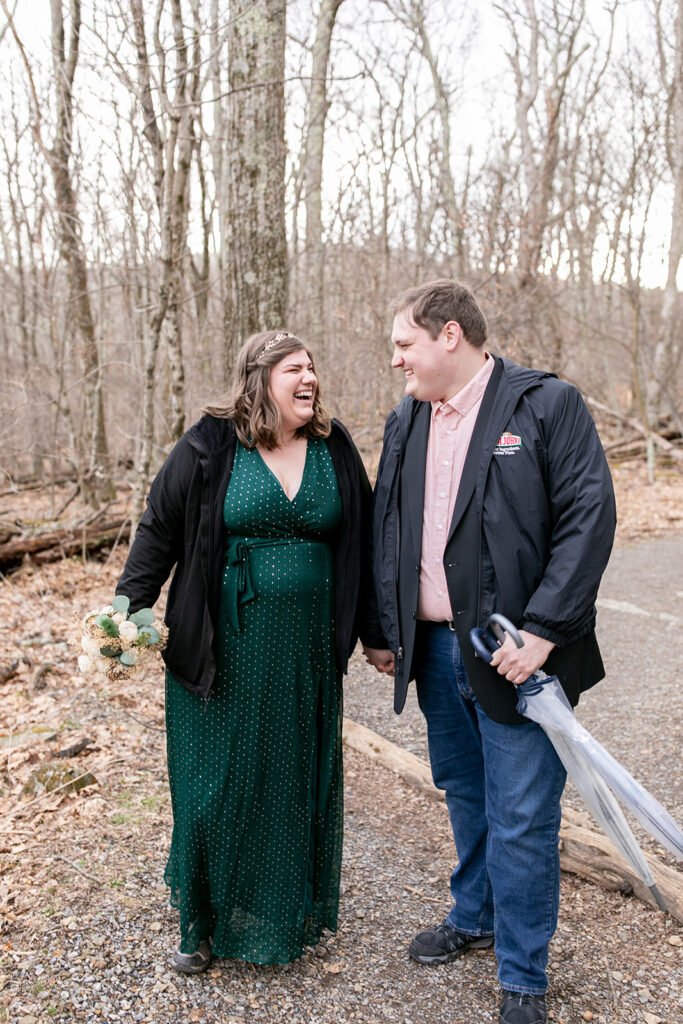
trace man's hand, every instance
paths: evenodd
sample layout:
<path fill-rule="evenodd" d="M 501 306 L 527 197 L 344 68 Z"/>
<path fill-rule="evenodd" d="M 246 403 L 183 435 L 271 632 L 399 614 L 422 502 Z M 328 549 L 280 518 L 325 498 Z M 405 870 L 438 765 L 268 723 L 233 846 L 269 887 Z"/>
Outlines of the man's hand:
<path fill-rule="evenodd" d="M 394 671 L 394 655 L 390 650 L 374 649 L 363 646 L 363 651 L 367 664 L 374 666 L 378 672 L 393 675 Z"/>
<path fill-rule="evenodd" d="M 524 643 L 523 648 L 518 648 L 509 635 L 507 635 L 504 644 L 494 653 L 490 663 L 498 672 L 515 685 L 519 685 L 526 681 L 531 675 L 545 663 L 555 644 L 534 634 L 520 629 L 520 636 Z"/>

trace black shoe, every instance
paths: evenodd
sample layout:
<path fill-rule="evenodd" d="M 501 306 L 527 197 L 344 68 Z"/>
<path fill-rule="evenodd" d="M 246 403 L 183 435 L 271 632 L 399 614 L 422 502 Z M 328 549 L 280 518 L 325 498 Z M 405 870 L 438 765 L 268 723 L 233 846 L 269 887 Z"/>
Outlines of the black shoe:
<path fill-rule="evenodd" d="M 483 949 L 490 948 L 493 944 L 493 936 L 488 935 L 480 936 L 472 936 L 456 931 L 445 922 L 433 928 L 418 934 L 411 943 L 408 951 L 410 956 L 419 963 L 427 965 L 436 965 L 448 963 L 458 958 L 470 949 Z"/>
<path fill-rule="evenodd" d="M 499 1024 L 547 1024 L 547 1018 L 546 1005 L 544 996 L 515 992 L 503 989 L 499 1020 Z"/>

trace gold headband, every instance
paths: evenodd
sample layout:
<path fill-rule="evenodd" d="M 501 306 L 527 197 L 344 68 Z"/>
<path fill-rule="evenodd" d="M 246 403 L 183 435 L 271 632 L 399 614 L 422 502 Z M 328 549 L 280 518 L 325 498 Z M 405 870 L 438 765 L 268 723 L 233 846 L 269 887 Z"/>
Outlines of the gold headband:
<path fill-rule="evenodd" d="M 259 360 L 280 342 L 286 339 L 295 337 L 291 332 L 285 331 L 287 332 L 280 332 L 266 342 L 263 348 L 256 358 L 256 362 Z"/>

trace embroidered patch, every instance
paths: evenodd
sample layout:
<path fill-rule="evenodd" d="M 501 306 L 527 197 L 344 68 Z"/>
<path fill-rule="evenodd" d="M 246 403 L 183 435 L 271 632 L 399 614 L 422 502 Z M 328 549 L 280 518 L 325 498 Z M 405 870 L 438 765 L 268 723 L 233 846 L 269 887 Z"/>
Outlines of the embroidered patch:
<path fill-rule="evenodd" d="M 512 455 L 518 452 L 522 446 L 522 440 L 521 436 L 513 434 L 509 432 L 505 432 L 499 438 L 493 451 L 493 455 Z"/>

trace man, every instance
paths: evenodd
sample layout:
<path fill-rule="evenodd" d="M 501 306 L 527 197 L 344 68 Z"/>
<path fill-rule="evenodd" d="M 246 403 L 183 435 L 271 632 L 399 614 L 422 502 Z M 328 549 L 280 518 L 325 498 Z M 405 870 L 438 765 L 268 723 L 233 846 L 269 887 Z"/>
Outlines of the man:
<path fill-rule="evenodd" d="M 524 368 L 486 351 L 487 323 L 470 290 L 451 280 L 437 280 L 406 292 L 394 305 L 392 367 L 404 372 L 406 396 L 387 420 L 375 494 L 374 569 L 383 630 L 391 651 L 366 650 L 367 659 L 381 671 L 395 673 L 395 712 L 402 711 L 409 681 L 415 677 L 419 704 L 426 718 L 433 780 L 444 789 L 459 861 L 450 879 L 453 905 L 444 921 L 415 936 L 409 955 L 422 964 L 446 964 L 470 950 L 495 946 L 502 994 L 500 1024 L 543 1024 L 547 1019 L 545 1000 L 548 945 L 556 926 L 559 898 L 558 836 L 565 771 L 542 729 L 516 713 L 516 687 L 539 668 L 558 676 L 572 704 L 605 674 L 594 632 L 596 594 L 611 549 L 616 518 L 610 474 L 594 424 L 578 391 L 549 373 Z M 525 644 L 518 650 L 509 637 L 488 665 L 473 654 L 468 632 L 498 611 L 514 622 Z"/>

